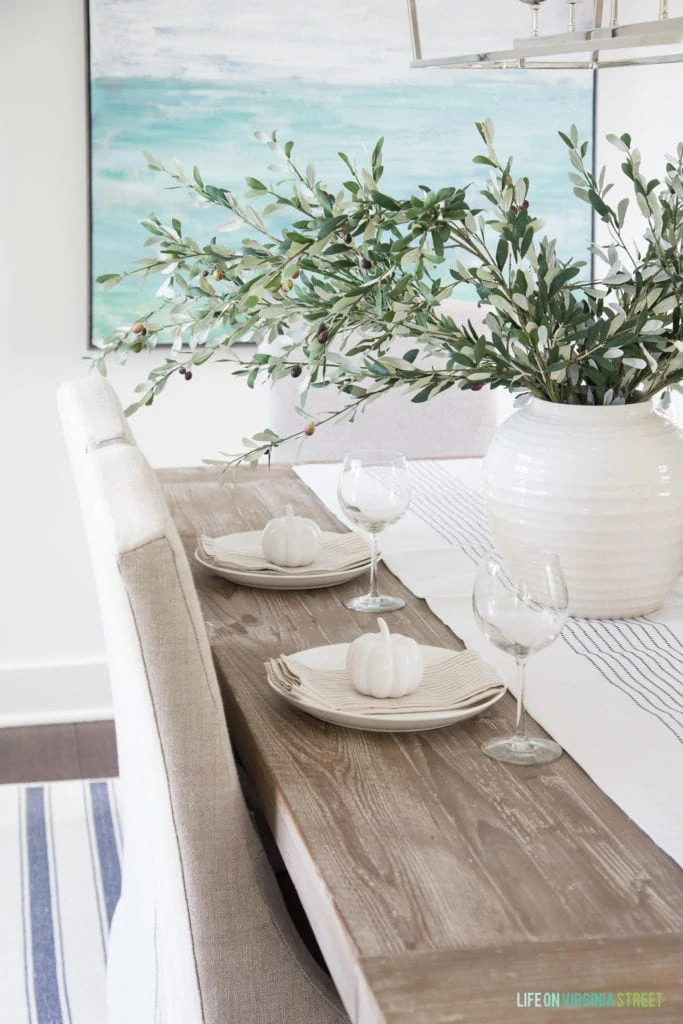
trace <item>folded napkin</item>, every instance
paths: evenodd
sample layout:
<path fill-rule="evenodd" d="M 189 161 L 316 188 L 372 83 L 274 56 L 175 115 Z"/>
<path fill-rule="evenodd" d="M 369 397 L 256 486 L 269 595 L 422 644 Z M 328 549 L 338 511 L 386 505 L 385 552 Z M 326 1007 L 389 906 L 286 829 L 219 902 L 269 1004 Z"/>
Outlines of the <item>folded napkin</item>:
<path fill-rule="evenodd" d="M 322 532 L 320 547 L 316 557 L 309 565 L 293 567 L 280 566 L 265 559 L 261 549 L 261 531 L 253 531 L 212 538 L 203 535 L 198 538 L 198 548 L 204 559 L 218 566 L 231 569 L 287 575 L 301 575 L 312 576 L 353 569 L 369 565 L 370 557 L 369 547 L 363 538 L 355 533 L 343 533 Z"/>
<path fill-rule="evenodd" d="M 426 666 L 421 684 L 413 693 L 400 698 L 374 698 L 360 693 L 354 689 L 345 668 L 337 669 L 313 669 L 293 656 L 281 656 L 266 662 L 266 671 L 269 684 L 305 706 L 310 706 L 351 713 L 375 715 L 444 712 L 471 707 L 493 697 L 504 689 L 504 685 L 494 671 L 474 651 L 450 652 L 443 661 Z"/>

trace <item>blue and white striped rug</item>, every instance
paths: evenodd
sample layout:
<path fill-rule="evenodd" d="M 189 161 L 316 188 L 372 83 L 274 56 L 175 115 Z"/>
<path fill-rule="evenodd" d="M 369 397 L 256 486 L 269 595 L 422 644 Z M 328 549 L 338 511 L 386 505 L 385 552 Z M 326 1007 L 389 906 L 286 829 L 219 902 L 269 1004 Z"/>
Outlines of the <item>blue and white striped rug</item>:
<path fill-rule="evenodd" d="M 105 969 L 109 928 L 120 890 L 121 831 L 116 800 L 116 779 L 60 782 L 20 786 L 0 785 L 0 1024 L 106 1024 Z"/>

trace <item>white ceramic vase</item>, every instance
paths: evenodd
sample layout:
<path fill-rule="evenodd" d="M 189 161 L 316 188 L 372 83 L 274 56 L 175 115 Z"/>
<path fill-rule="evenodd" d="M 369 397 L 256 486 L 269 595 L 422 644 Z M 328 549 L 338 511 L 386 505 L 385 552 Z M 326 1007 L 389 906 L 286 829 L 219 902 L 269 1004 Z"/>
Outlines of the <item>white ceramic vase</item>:
<path fill-rule="evenodd" d="M 564 405 L 533 399 L 498 428 L 484 462 L 484 486 L 496 547 L 509 558 L 521 544 L 557 552 L 568 583 L 571 615 L 596 618 L 627 618 L 655 611 L 673 589 L 683 565 L 683 435 L 673 421 L 655 411 L 651 402 L 621 406 L 599 407 Z"/>

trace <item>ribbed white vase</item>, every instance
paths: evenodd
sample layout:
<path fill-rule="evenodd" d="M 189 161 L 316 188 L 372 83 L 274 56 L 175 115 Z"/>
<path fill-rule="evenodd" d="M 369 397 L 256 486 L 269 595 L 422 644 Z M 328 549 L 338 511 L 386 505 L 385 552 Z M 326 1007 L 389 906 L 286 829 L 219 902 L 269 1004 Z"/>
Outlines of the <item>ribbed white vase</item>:
<path fill-rule="evenodd" d="M 658 608 L 673 589 L 683 565 L 683 435 L 674 422 L 655 411 L 651 402 L 621 406 L 597 407 L 564 405 L 533 399 L 498 428 L 484 461 L 484 486 L 496 547 L 509 558 L 522 544 L 557 552 L 567 580 L 571 615 L 596 618 L 624 618 L 645 614 Z"/>

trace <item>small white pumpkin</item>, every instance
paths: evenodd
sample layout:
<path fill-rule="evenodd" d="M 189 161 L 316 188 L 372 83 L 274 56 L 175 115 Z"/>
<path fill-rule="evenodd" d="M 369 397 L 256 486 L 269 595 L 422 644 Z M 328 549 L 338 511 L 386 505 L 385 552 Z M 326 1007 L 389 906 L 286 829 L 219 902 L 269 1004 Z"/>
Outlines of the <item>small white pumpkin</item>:
<path fill-rule="evenodd" d="M 384 619 L 378 618 L 380 633 L 367 633 L 359 637 L 350 644 L 347 654 L 346 667 L 352 684 L 359 692 L 375 698 L 402 697 L 415 691 L 422 680 L 424 666 L 421 648 L 415 640 L 400 634 L 391 635 Z"/>
<path fill-rule="evenodd" d="M 273 519 L 266 524 L 261 537 L 262 551 L 264 557 L 274 564 L 287 567 L 294 567 L 308 565 L 314 560 L 319 550 L 321 531 L 315 522 L 308 518 L 295 516 L 292 505 L 286 505 L 286 516 Z"/>

